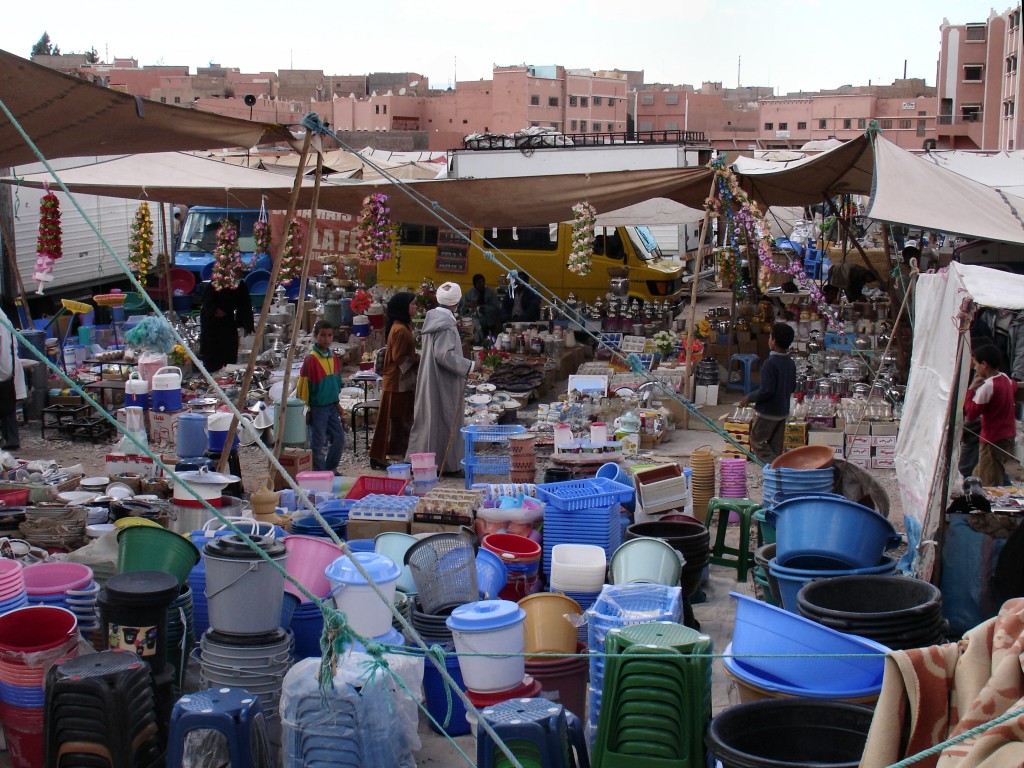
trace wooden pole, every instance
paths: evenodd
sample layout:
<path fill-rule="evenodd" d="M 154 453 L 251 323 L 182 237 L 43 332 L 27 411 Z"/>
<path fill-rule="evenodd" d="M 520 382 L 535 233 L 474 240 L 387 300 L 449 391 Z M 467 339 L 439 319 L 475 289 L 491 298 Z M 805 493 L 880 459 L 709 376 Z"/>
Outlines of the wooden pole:
<path fill-rule="evenodd" d="M 310 228 L 306 239 L 303 266 L 300 279 L 299 294 L 296 306 L 296 318 L 292 326 L 292 332 L 286 358 L 282 388 L 282 406 L 280 410 L 279 424 L 276 429 L 274 454 L 280 455 L 284 437 L 287 413 L 287 402 L 290 390 L 292 363 L 305 312 L 305 296 L 312 256 L 312 246 L 314 238 L 319 195 L 321 187 L 323 164 L 323 155 L 318 151 L 316 168 L 315 183 L 310 213 Z"/>
<path fill-rule="evenodd" d="M 860 243 L 851 237 L 853 243 L 867 269 L 872 272 L 876 271 L 870 262 Z M 826 201 L 832 213 L 836 218 L 838 224 L 843 229 L 845 234 L 847 224 L 842 218 L 830 197 Z M 827 249 L 826 247 L 823 251 L 823 256 Z M 844 251 L 844 263 L 846 253 Z"/>
<path fill-rule="evenodd" d="M 700 242 L 698 248 L 691 286 L 690 311 L 687 327 L 687 341 L 685 351 L 685 369 L 686 379 L 685 396 L 688 401 L 693 402 L 694 372 L 692 368 L 692 361 L 693 353 L 692 349 L 695 332 L 695 322 L 698 288 L 705 247 L 708 241 L 711 224 L 711 211 L 706 209 L 703 221 Z M 713 176 L 709 193 L 709 197 L 716 195 L 717 185 L 717 176 Z M 683 429 L 689 429 L 689 422 L 690 410 L 686 409 L 683 418 Z"/>
<path fill-rule="evenodd" d="M 166 286 L 167 300 L 167 311 L 169 315 L 173 310 L 173 290 L 170 273 L 171 255 L 169 247 L 169 240 L 166 215 L 165 203 L 160 202 L 160 214 L 163 244 L 164 258 L 164 281 Z"/>
<path fill-rule="evenodd" d="M 276 285 L 279 276 L 286 237 L 282 236 L 273 261 L 272 271 L 264 301 L 256 326 L 252 351 L 242 380 L 239 410 L 244 406 L 245 393 L 250 391 L 256 360 L 267 322 L 267 318 L 273 299 L 273 292 L 270 288 Z M 304 168 L 312 140 L 312 133 L 307 129 L 298 164 L 285 220 L 286 227 L 294 215 L 304 177 Z M 218 471 L 224 472 L 227 467 L 230 451 L 238 425 L 238 417 L 233 415 L 226 437 L 225 447 L 218 463 Z"/>

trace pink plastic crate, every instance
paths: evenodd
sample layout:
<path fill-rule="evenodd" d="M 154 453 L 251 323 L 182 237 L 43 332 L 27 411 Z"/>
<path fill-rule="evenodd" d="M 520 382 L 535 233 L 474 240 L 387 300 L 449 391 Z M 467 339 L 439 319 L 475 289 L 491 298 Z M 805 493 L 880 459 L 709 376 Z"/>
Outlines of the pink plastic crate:
<path fill-rule="evenodd" d="M 436 466 L 436 453 L 416 453 L 414 454 L 410 454 L 410 458 L 413 470 L 422 469 L 427 469 Z"/>
<path fill-rule="evenodd" d="M 360 499 L 370 494 L 403 495 L 408 484 L 406 480 L 374 476 L 360 476 L 344 498 L 353 500 Z"/>

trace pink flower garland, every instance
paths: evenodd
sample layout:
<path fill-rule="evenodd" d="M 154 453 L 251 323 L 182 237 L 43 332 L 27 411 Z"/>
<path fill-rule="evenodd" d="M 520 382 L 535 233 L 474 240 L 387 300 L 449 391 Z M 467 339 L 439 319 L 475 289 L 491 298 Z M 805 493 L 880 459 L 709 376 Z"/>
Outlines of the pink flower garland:
<path fill-rule="evenodd" d="M 705 201 L 705 208 L 716 218 L 725 213 L 727 245 L 735 257 L 739 258 L 739 243 L 742 235 L 749 247 L 756 247 L 762 270 L 766 273 L 784 274 L 790 277 L 798 288 L 807 292 L 810 299 L 831 329 L 838 330 L 842 325 L 838 311 L 829 305 L 819 285 L 812 280 L 807 280 L 802 263 L 787 256 L 785 265 L 776 263 L 770 225 L 764 214 L 741 187 L 735 174 L 725 162 L 724 157 L 719 157 L 708 165 L 715 173 L 718 183 L 718 194 L 709 196 Z"/>
<path fill-rule="evenodd" d="M 295 279 L 301 277 L 304 252 L 303 245 L 304 239 L 298 222 L 293 220 L 289 225 L 283 254 L 279 279 L 282 284 L 288 285 Z"/>
<path fill-rule="evenodd" d="M 254 252 L 256 256 L 270 253 L 272 234 L 271 226 L 266 218 L 260 218 L 254 225 L 253 233 L 255 244 L 255 248 Z"/>
<path fill-rule="evenodd" d="M 214 264 L 211 282 L 214 289 L 218 291 L 233 289 L 238 286 L 243 270 L 240 251 L 238 245 L 238 232 L 236 226 L 229 221 L 225 220 L 219 229 L 217 235 L 217 245 L 214 252 Z"/>
<path fill-rule="evenodd" d="M 397 237 L 397 227 L 391 222 L 391 213 L 388 204 L 388 197 L 382 193 L 375 193 L 363 199 L 363 206 L 356 229 L 356 252 L 360 261 L 367 264 L 384 261 L 392 258 Z"/>

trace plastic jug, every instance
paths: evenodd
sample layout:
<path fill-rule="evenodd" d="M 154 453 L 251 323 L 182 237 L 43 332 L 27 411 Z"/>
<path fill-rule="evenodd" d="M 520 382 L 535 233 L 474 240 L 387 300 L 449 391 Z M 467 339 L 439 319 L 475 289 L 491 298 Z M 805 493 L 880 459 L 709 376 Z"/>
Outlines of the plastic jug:
<path fill-rule="evenodd" d="M 145 409 L 149 409 L 149 384 L 141 375 L 138 371 L 133 371 L 125 382 L 125 402 L 126 406 L 137 406 Z"/>
<path fill-rule="evenodd" d="M 207 424 L 208 426 L 208 450 L 215 453 L 219 453 L 224 449 L 228 432 L 232 419 L 232 413 L 221 411 L 217 411 L 209 416 Z M 238 445 L 237 429 L 236 431 L 234 447 Z"/>
<path fill-rule="evenodd" d="M 152 387 L 154 391 L 159 390 L 180 390 L 182 383 L 182 373 L 180 368 L 173 366 L 165 366 L 158 369 L 152 378 Z"/>
<path fill-rule="evenodd" d="M 307 430 L 304 413 L 305 405 L 301 399 L 292 397 L 287 400 L 287 415 L 285 421 L 285 429 L 282 443 L 287 446 L 296 446 L 305 447 L 307 438 Z M 275 433 L 280 429 L 280 403 L 275 403 L 276 414 Z"/>

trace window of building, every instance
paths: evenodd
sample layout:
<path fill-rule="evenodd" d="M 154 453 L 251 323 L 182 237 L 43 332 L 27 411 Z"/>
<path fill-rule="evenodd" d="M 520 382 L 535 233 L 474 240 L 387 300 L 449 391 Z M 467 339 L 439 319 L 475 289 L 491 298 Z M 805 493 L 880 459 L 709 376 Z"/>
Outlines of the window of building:
<path fill-rule="evenodd" d="M 679 105 L 679 95 L 676 93 L 667 93 L 665 96 L 665 105 Z"/>
<path fill-rule="evenodd" d="M 977 122 L 981 120 L 982 112 L 981 105 L 961 105 L 961 117 L 964 122 Z"/>
<path fill-rule="evenodd" d="M 987 35 L 987 27 L 983 24 L 974 24 L 972 25 L 967 25 L 966 32 L 966 41 L 971 42 L 985 42 Z"/>
<path fill-rule="evenodd" d="M 867 122 L 866 118 L 858 118 L 857 125 L 858 129 L 865 129 L 867 126 Z"/>
<path fill-rule="evenodd" d="M 843 119 L 843 129 L 852 129 L 852 119 Z"/>
<path fill-rule="evenodd" d="M 825 119 L 819 119 L 818 124 L 818 128 L 821 129 L 826 129 L 827 127 L 827 120 Z"/>
<path fill-rule="evenodd" d="M 665 126 L 666 130 L 671 131 L 679 131 L 679 125 L 677 121 L 668 121 Z"/>
<path fill-rule="evenodd" d="M 640 96 L 640 104 L 647 106 L 654 105 L 654 95 L 650 93 L 645 93 Z"/>
<path fill-rule="evenodd" d="M 641 132 L 648 132 L 653 131 L 653 122 L 649 121 L 639 121 L 637 130 Z"/>
<path fill-rule="evenodd" d="M 601 106 L 602 104 L 602 97 L 600 96 L 594 96 L 593 98 L 593 102 L 594 106 Z"/>
<path fill-rule="evenodd" d="M 575 131 L 578 129 L 578 121 L 576 120 L 571 120 L 570 123 L 570 130 Z"/>
<path fill-rule="evenodd" d="M 879 125 L 882 130 L 888 130 L 892 129 L 893 125 L 892 119 L 883 119 L 879 121 Z"/>
<path fill-rule="evenodd" d="M 909 119 L 900 119 L 898 125 L 899 129 L 904 129 L 904 130 L 912 128 L 912 121 Z"/>
<path fill-rule="evenodd" d="M 552 96 L 548 98 L 548 107 L 559 107 L 559 98 L 556 96 Z"/>
<path fill-rule="evenodd" d="M 161 103 L 166 103 L 166 97 L 161 96 L 160 99 Z"/>
<path fill-rule="evenodd" d="M 608 100 L 608 106 L 612 108 L 615 104 L 615 100 L 613 97 L 609 97 Z"/>
<path fill-rule="evenodd" d="M 581 120 L 580 123 L 580 128 L 581 132 L 586 132 L 587 130 L 587 126 L 588 124 L 586 120 Z"/>
<path fill-rule="evenodd" d="M 780 122 L 779 125 L 779 130 L 783 131 L 788 130 L 788 122 Z"/>
<path fill-rule="evenodd" d="M 772 122 L 765 122 L 764 125 L 764 130 L 769 131 L 774 129 L 774 123 Z"/>
<path fill-rule="evenodd" d="M 966 82 L 979 82 L 983 80 L 983 65 L 977 64 L 970 65 L 965 65 L 963 68 L 964 72 L 963 79 Z"/>
<path fill-rule="evenodd" d="M 559 126 L 560 125 L 556 122 L 550 122 L 550 127 L 557 130 Z M 487 132 L 486 128 L 485 130 L 485 134 Z"/>
<path fill-rule="evenodd" d="M 807 130 L 808 125 L 807 122 L 803 121 L 798 121 L 797 126 L 797 130 Z"/>
<path fill-rule="evenodd" d="M 539 106 L 540 102 L 540 96 L 535 94 L 530 96 L 530 102 L 529 102 L 531 106 Z"/>
<path fill-rule="evenodd" d="M 1011 74 L 1016 73 L 1018 64 L 1018 59 L 1016 54 L 1006 57 L 1006 73 Z"/>
<path fill-rule="evenodd" d="M 383 114 L 387 114 L 387 104 L 383 105 Z"/>
<path fill-rule="evenodd" d="M 586 109 L 589 105 L 589 101 L 588 97 L 580 97 L 580 106 Z"/>
<path fill-rule="evenodd" d="M 570 107 L 574 107 L 578 106 L 578 98 L 575 96 L 570 96 L 569 99 L 569 105 Z"/>
<path fill-rule="evenodd" d="M 593 125 L 593 132 L 600 132 L 602 128 L 602 124 L 599 122 L 594 122 Z"/>
<path fill-rule="evenodd" d="M 179 96 L 175 96 L 174 98 L 174 102 L 175 104 L 179 104 L 181 103 L 181 99 Z"/>
<path fill-rule="evenodd" d="M 1015 115 L 1015 101 L 1011 99 L 1004 102 L 1004 117 L 1011 118 Z"/>
<path fill-rule="evenodd" d="M 917 124 L 916 134 L 919 138 L 925 136 L 927 122 L 923 119 L 918 119 Z"/>
<path fill-rule="evenodd" d="M 375 105 L 375 114 L 380 114 L 380 105 Z"/>

